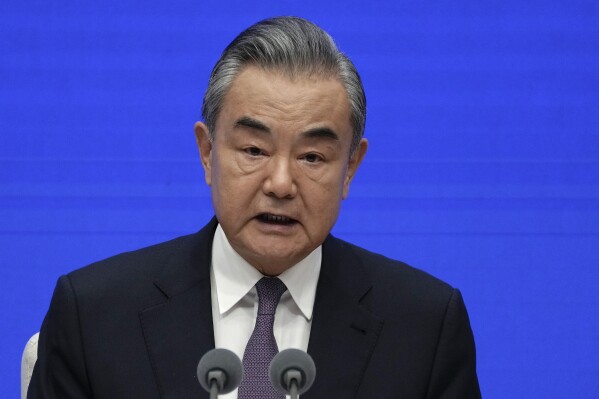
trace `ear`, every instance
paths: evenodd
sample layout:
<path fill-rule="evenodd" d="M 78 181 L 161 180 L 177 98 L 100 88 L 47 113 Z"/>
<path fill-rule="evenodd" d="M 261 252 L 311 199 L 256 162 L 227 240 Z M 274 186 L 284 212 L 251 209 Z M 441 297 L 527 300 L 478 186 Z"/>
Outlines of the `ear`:
<path fill-rule="evenodd" d="M 363 138 L 358 145 L 350 157 L 346 174 L 344 179 L 343 188 L 343 193 L 342 198 L 345 199 L 347 198 L 349 191 L 349 187 L 351 182 L 367 151 L 368 145 L 368 140 Z"/>
<path fill-rule="evenodd" d="M 204 169 L 205 175 L 205 180 L 207 185 L 210 186 L 212 179 L 211 173 L 212 159 L 212 148 L 213 144 L 211 139 L 207 125 L 202 122 L 196 122 L 194 126 L 194 130 L 197 144 L 199 151 L 202 165 Z"/>

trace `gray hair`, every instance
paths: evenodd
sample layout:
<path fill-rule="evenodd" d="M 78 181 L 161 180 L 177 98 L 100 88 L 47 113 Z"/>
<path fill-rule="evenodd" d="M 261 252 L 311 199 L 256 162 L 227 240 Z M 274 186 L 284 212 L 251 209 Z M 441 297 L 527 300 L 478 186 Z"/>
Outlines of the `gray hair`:
<path fill-rule="evenodd" d="M 202 115 L 213 139 L 217 118 L 222 108 L 224 99 L 233 81 L 243 68 L 249 65 L 254 65 L 267 69 L 279 69 L 294 78 L 301 74 L 318 75 L 338 78 L 345 88 L 351 108 L 350 121 L 353 131 L 353 138 L 350 154 L 357 147 L 364 132 L 366 116 L 366 99 L 361 79 L 355 67 L 349 58 L 338 49 L 330 35 L 313 23 L 304 19 L 295 17 L 277 17 L 264 20 L 253 25 L 238 35 L 226 48 L 213 68 L 203 102 Z"/>

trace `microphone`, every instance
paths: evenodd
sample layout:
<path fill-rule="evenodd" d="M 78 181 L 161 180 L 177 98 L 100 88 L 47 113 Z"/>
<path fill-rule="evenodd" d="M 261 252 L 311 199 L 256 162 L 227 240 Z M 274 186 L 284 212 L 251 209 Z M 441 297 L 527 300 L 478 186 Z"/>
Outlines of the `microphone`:
<path fill-rule="evenodd" d="M 278 353 L 273 359 L 270 365 L 269 372 L 270 379 L 273 386 L 277 391 L 283 394 L 290 395 L 292 399 L 297 399 L 298 395 L 304 393 L 310 388 L 314 381 L 316 373 L 316 367 L 310 355 L 303 351 L 298 349 L 287 349 Z"/>
<path fill-rule="evenodd" d="M 203 355 L 197 367 L 197 377 L 201 385 L 206 391 L 210 392 L 210 399 L 216 399 L 219 394 L 225 394 L 230 392 L 237 388 L 242 378 L 243 371 L 241 362 L 239 358 L 236 354 L 229 350 L 221 348 L 217 348 L 209 351 Z"/>

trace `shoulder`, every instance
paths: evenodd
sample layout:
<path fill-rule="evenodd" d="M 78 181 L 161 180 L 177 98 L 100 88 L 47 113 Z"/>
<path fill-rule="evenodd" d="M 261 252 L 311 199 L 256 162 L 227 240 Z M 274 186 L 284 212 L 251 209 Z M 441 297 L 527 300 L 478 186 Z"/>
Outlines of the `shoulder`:
<path fill-rule="evenodd" d="M 199 276 L 209 273 L 209 265 L 211 241 L 202 236 L 202 232 L 194 234 L 183 236 L 161 243 L 133 251 L 122 253 L 75 270 L 62 277 L 62 286 L 68 288 L 80 307 L 91 306 L 108 306 L 115 303 L 126 304 L 136 307 L 149 305 L 162 301 L 164 297 L 157 285 L 160 280 L 173 274 L 182 280 L 191 283 L 198 280 Z"/>
<path fill-rule="evenodd" d="M 467 312 L 459 290 L 422 270 L 340 240 L 333 239 L 334 250 L 343 263 L 339 270 L 349 265 L 346 274 L 353 274 L 365 282 L 360 286 L 367 287 L 359 298 L 359 306 L 371 312 L 380 322 L 381 327 L 377 341 L 378 350 L 373 355 L 370 368 L 378 370 L 400 370 L 399 376 L 404 370 L 413 377 L 409 384 L 415 393 L 407 396 L 424 396 L 428 390 L 427 397 L 480 398 L 477 379 L 474 341 Z M 396 378 L 391 384 L 399 389 L 405 389 L 405 381 Z M 364 391 L 375 392 L 379 384 L 368 384 Z"/>
<path fill-rule="evenodd" d="M 326 241 L 334 247 L 333 251 L 339 253 L 343 253 L 343 257 L 351 258 L 351 263 L 360 268 L 374 281 L 371 282 L 383 285 L 395 285 L 400 284 L 410 286 L 416 289 L 429 289 L 446 291 L 454 289 L 450 285 L 422 270 L 405 263 L 371 251 L 337 238 L 331 237 Z"/>
<path fill-rule="evenodd" d="M 78 281 L 90 280 L 96 282 L 105 280 L 113 282 L 116 279 L 138 278 L 150 277 L 153 273 L 158 271 L 176 255 L 183 251 L 188 251 L 192 244 L 195 235 L 188 235 L 173 239 L 168 241 L 132 251 L 121 253 L 70 272 L 68 276 L 71 280 Z"/>
<path fill-rule="evenodd" d="M 175 238 L 171 240 L 133 251 L 122 253 L 89 265 L 69 273 L 67 277 L 76 285 L 80 287 L 87 285 L 95 287 L 120 287 L 125 290 L 133 288 L 137 285 L 153 281 L 166 273 L 180 273 L 184 275 L 200 268 L 210 263 L 212 241 L 217 222 L 214 217 L 209 223 L 196 233 Z"/>
<path fill-rule="evenodd" d="M 398 308 L 421 309 L 425 311 L 444 311 L 456 290 L 449 284 L 422 270 L 402 262 L 368 250 L 340 239 L 331 237 L 331 243 L 336 253 L 343 253 L 343 263 L 351 268 L 351 274 L 367 280 L 371 287 L 368 295 L 373 307 L 377 308 L 379 312 L 384 311 L 395 312 Z"/>

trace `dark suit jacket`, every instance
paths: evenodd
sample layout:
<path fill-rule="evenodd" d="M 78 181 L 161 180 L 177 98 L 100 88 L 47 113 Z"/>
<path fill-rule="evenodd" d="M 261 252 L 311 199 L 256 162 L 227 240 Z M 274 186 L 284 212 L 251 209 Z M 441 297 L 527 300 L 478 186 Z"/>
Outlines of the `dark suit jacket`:
<path fill-rule="evenodd" d="M 138 398 L 207 398 L 195 376 L 197 363 L 203 354 L 214 347 L 211 307 L 210 281 L 211 245 L 217 221 L 213 220 L 198 233 L 137 251 L 122 254 L 75 271 L 59 279 L 40 334 L 38 359 L 29 389 L 28 398 L 93 398 L 97 399 Z M 324 243 L 321 273 L 318 284 L 308 351 L 316 362 L 317 374 L 313 387 L 301 398 L 363 398 L 444 398 L 467 399 L 480 397 L 475 367 L 475 347 L 467 314 L 459 291 L 423 272 L 401 263 L 367 251 L 330 236 Z"/>

